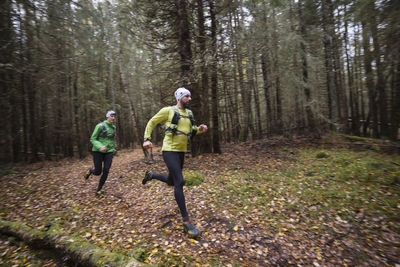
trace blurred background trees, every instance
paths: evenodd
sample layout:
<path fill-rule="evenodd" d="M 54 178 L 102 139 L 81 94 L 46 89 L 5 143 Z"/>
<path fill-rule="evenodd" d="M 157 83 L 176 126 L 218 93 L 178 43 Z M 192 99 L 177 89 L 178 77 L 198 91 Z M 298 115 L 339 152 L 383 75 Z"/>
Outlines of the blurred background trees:
<path fill-rule="evenodd" d="M 145 124 L 161 107 L 176 104 L 172 93 L 179 87 L 184 86 L 191 90 L 193 98 L 192 107 L 196 121 L 210 126 L 210 133 L 195 139 L 192 146 L 193 154 L 209 152 L 220 153 L 220 143 L 251 140 L 277 135 L 291 136 L 304 135 L 317 137 L 331 130 L 355 135 L 397 139 L 400 120 L 400 1 L 392 0 L 284 0 L 171 0 L 157 1 L 135 0 L 128 1 L 54 0 L 2 0 L 0 6 L 0 79 L 1 91 L 0 106 L 3 122 L 1 129 L 2 162 L 35 161 L 55 157 L 84 156 L 88 154 L 88 141 L 95 124 L 103 120 L 107 110 L 114 109 L 117 113 L 118 140 L 120 148 L 140 147 Z M 161 141 L 163 130 L 159 127 L 152 138 L 157 142 Z"/>

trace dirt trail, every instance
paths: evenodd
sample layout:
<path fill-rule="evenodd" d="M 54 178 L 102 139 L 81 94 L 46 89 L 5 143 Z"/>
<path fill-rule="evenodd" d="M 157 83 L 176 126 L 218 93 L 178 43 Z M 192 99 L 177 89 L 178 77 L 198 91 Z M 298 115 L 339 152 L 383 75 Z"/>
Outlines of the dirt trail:
<path fill-rule="evenodd" d="M 266 170 L 278 162 L 280 168 L 296 160 L 291 149 L 297 146 L 303 146 L 304 142 L 293 142 L 286 148 L 282 149 L 283 141 L 257 142 L 225 146 L 223 155 L 202 155 L 193 159 L 189 154 L 185 160 L 185 171 L 196 170 L 203 174 L 206 181 L 197 187 L 185 187 L 185 196 L 189 212 L 202 234 L 198 240 L 190 240 L 184 235 L 178 208 L 174 199 L 173 188 L 157 181 L 151 181 L 143 187 L 141 183 L 144 171 L 148 166 L 144 163 L 142 150 L 121 151 L 114 159 L 108 179 L 103 189 L 107 192 L 103 198 L 94 197 L 99 177 L 91 176 L 87 182 L 83 178 L 83 173 L 93 164 L 90 156 L 82 160 L 72 159 L 65 159 L 58 162 L 45 162 L 15 168 L 15 173 L 0 177 L 0 190 L 2 194 L 0 201 L 0 215 L 4 220 L 23 222 L 29 226 L 41 230 L 49 222 L 58 223 L 66 234 L 77 234 L 91 243 L 108 250 L 127 252 L 141 247 L 145 252 L 142 256 L 148 263 L 183 264 L 196 262 L 205 265 L 209 263 L 238 263 L 245 266 L 288 265 L 292 264 L 315 265 L 319 262 L 329 265 L 351 263 L 354 255 L 344 250 L 334 242 L 327 247 L 323 256 L 315 248 L 321 247 L 332 235 L 328 233 L 324 236 L 311 235 L 304 229 L 299 229 L 283 238 L 280 232 L 270 226 L 264 212 L 256 208 L 250 210 L 244 205 L 243 212 L 237 213 L 231 211 L 241 203 L 235 199 L 217 200 L 219 195 L 226 190 L 230 177 L 224 175 L 234 169 L 258 172 Z M 167 172 L 159 149 L 153 149 L 155 164 L 150 166 L 153 172 Z M 0 243 L 0 253 L 5 253 L 6 244 Z M 250 201 L 257 201 L 257 195 L 249 195 Z"/>

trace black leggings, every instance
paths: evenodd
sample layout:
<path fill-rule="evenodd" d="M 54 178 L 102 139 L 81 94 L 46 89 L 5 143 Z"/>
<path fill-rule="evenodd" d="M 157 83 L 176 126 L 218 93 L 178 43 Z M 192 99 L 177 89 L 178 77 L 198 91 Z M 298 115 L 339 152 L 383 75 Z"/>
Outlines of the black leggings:
<path fill-rule="evenodd" d="M 159 174 L 153 173 L 152 176 L 153 179 L 156 179 L 164 182 L 171 186 L 174 186 L 174 195 L 184 221 L 188 220 L 188 215 L 185 202 L 185 197 L 183 191 L 184 180 L 182 172 L 184 161 L 184 156 L 185 156 L 184 152 L 164 151 L 162 152 L 164 161 L 166 164 L 169 171 L 169 175 L 163 174 Z"/>
<path fill-rule="evenodd" d="M 101 190 L 104 184 L 107 179 L 109 171 L 111 167 L 113 158 L 113 152 L 106 153 L 96 152 L 91 152 L 93 153 L 94 169 L 91 169 L 90 172 L 95 175 L 100 175 L 102 172 L 102 175 L 99 181 L 99 186 L 98 184 L 97 192 Z M 103 163 L 104 161 L 104 165 L 103 167 Z"/>

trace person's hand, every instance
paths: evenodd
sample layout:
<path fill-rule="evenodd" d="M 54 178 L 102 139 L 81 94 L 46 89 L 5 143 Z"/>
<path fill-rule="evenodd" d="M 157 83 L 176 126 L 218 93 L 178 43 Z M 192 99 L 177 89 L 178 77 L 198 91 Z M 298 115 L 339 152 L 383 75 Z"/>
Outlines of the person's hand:
<path fill-rule="evenodd" d="M 101 146 L 100 151 L 106 151 L 107 150 L 107 146 L 106 145 L 102 147 Z"/>
<path fill-rule="evenodd" d="M 145 149 L 152 148 L 152 142 L 148 140 L 144 142 L 143 145 L 143 146 Z"/>
<path fill-rule="evenodd" d="M 207 125 L 201 124 L 199 127 L 199 131 L 203 133 L 207 131 L 208 129 Z"/>

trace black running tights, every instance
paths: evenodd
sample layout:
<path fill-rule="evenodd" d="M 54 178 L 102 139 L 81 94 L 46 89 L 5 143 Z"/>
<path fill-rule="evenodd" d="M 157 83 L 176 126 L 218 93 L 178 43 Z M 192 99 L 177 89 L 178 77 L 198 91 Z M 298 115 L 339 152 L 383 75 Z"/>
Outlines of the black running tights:
<path fill-rule="evenodd" d="M 184 152 L 164 151 L 162 152 L 164 161 L 166 164 L 169 171 L 169 175 L 163 174 L 159 174 L 153 173 L 152 178 L 162 181 L 166 183 L 171 186 L 174 186 L 174 195 L 184 221 L 188 220 L 188 215 L 185 202 L 185 197 L 183 191 L 184 180 L 182 172 L 184 161 L 184 156 L 185 156 Z"/>
<path fill-rule="evenodd" d="M 91 173 L 95 175 L 100 175 L 102 172 L 102 175 L 99 181 L 97 191 L 100 191 L 102 188 L 107 179 L 109 171 L 111 167 L 113 158 L 113 152 L 106 153 L 96 152 L 91 152 L 93 153 L 94 169 L 91 169 Z M 104 161 L 104 166 L 103 164 Z"/>

